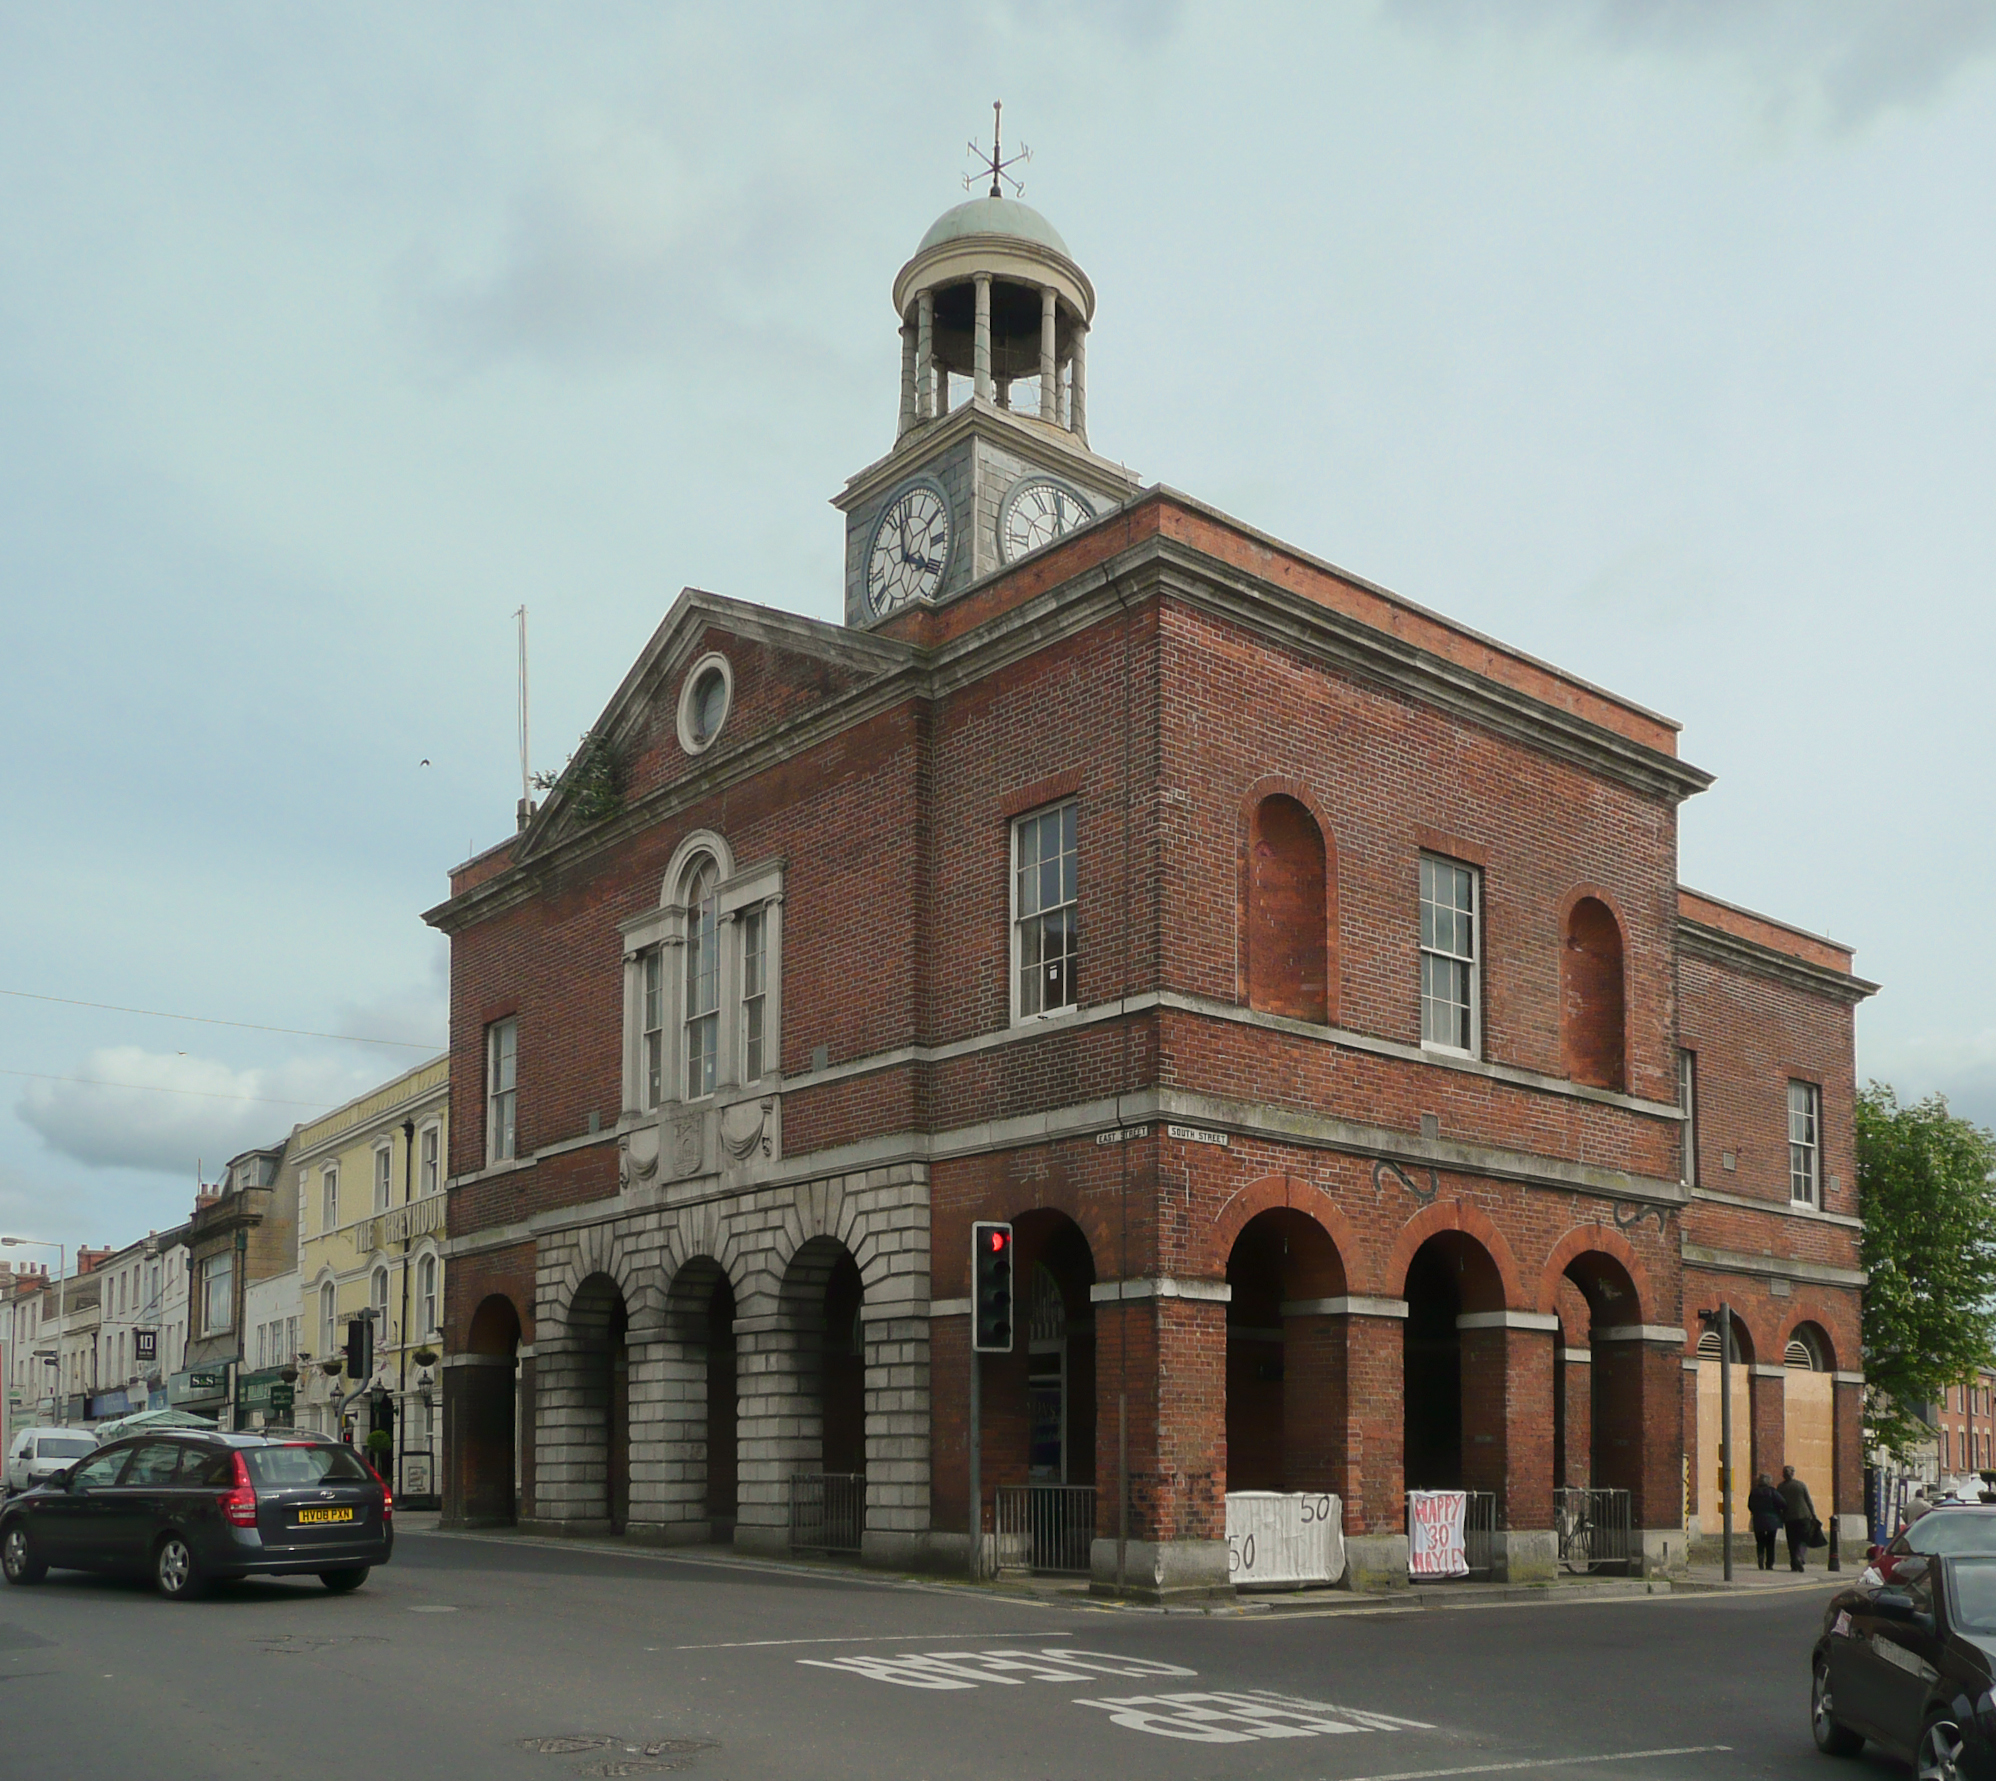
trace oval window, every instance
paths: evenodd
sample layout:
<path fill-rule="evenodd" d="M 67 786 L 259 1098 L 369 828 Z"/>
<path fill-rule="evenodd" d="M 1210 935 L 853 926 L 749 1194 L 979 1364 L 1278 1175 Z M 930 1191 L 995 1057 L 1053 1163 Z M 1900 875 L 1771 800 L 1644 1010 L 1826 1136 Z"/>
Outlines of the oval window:
<path fill-rule="evenodd" d="M 727 689 L 724 677 L 718 667 L 710 667 L 703 672 L 696 682 L 690 704 L 690 726 L 697 741 L 704 743 L 710 741 L 718 731 L 726 713 Z"/>

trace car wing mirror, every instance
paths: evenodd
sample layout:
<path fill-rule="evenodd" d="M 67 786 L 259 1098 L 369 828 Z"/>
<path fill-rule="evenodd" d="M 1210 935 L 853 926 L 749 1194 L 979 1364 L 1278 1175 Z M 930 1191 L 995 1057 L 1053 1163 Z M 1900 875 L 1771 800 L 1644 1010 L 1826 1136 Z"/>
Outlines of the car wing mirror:
<path fill-rule="evenodd" d="M 1870 1605 L 1871 1611 L 1881 1618 L 1901 1622 L 1911 1622 L 1919 1617 L 1911 1594 L 1903 1588 L 1889 1586 L 1876 1591 Z"/>

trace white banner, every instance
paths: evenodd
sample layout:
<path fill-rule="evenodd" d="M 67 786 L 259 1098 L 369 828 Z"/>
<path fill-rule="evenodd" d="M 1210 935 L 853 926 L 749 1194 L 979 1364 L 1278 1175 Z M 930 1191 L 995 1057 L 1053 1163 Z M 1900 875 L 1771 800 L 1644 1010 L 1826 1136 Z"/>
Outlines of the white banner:
<path fill-rule="evenodd" d="M 1237 1586 L 1338 1581 L 1345 1567 L 1341 1501 L 1336 1495 L 1324 1493 L 1229 1492 L 1225 1500 L 1230 1579 Z"/>
<path fill-rule="evenodd" d="M 1466 1493 L 1462 1491 L 1414 1491 L 1408 1493 L 1409 1572 L 1412 1577 L 1458 1577 L 1468 1575 L 1465 1546 Z"/>

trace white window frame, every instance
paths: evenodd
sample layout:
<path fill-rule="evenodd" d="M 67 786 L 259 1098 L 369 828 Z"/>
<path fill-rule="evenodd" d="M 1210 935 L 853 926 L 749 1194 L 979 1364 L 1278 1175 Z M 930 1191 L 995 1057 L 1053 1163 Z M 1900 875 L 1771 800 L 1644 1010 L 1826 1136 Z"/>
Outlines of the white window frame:
<path fill-rule="evenodd" d="M 339 1226 L 340 1221 L 339 1202 L 339 1167 L 336 1161 L 323 1166 L 321 1173 L 321 1234 L 334 1232 Z"/>
<path fill-rule="evenodd" d="M 1008 889 L 1008 958 L 1009 1000 L 1012 1025 L 1029 1024 L 1076 1011 L 1079 1007 L 1079 799 L 1071 796 L 1014 817 L 1008 825 L 1007 873 Z M 1021 837 L 1026 828 L 1074 812 L 1075 844 L 1075 881 L 1072 895 L 1022 915 L 1019 896 Z M 1071 911 L 1072 947 L 1068 954 L 1067 985 L 1069 999 L 1051 1007 L 1025 994 L 1024 942 L 1027 924 L 1042 922 L 1046 916 L 1060 909 Z"/>
<path fill-rule="evenodd" d="M 490 1022 L 486 1028 L 485 1061 L 486 1154 L 488 1165 L 518 1158 L 518 1110 L 519 1022 L 516 1014 Z M 500 1084 L 502 1054 L 510 1064 L 510 1073 L 503 1088 Z M 510 1049 L 502 1051 L 503 1041 L 510 1037 Z"/>
<path fill-rule="evenodd" d="M 628 1121 L 648 1117 L 666 1109 L 722 1104 L 752 1088 L 767 1089 L 780 1075 L 782 1020 L 782 951 L 785 860 L 778 858 L 739 868 L 725 837 L 703 830 L 687 837 L 676 850 L 661 883 L 660 906 L 619 924 L 625 968 L 623 1117 Z M 689 910 L 683 901 L 697 859 L 711 857 L 717 875 L 715 900 L 719 974 L 715 1077 L 712 1092 L 689 1096 L 686 997 Z M 746 1077 L 743 916 L 752 910 L 762 914 L 764 966 L 762 1074 L 752 1084 Z M 657 957 L 659 1026 L 647 1029 L 647 955 Z M 651 1092 L 651 1038 L 656 1037 L 659 1091 L 655 1100 Z"/>
<path fill-rule="evenodd" d="M 389 1345 L 389 1312 L 392 1301 L 390 1271 L 386 1264 L 378 1264 L 370 1271 L 368 1305 L 377 1313 L 374 1345 L 377 1351 L 384 1351 Z"/>
<path fill-rule="evenodd" d="M 203 1257 L 200 1265 L 201 1311 L 204 1336 L 227 1333 L 234 1328 L 234 1271 L 236 1256 L 232 1247 Z M 218 1279 L 227 1282 L 226 1302 L 220 1323 L 214 1320 L 212 1297 L 214 1283 Z"/>
<path fill-rule="evenodd" d="M 1821 1149 L 1822 1129 L 1820 1085 L 1792 1077 L 1787 1083 L 1786 1098 L 1788 1125 L 1791 1204 L 1821 1208 L 1822 1201 Z M 1798 1089 L 1801 1093 L 1801 1103 L 1798 1107 Z"/>
<path fill-rule="evenodd" d="M 339 1351 L 339 1325 L 336 1283 L 328 1279 L 320 1285 L 319 1300 L 322 1350 L 319 1357 L 322 1361 Z"/>
<path fill-rule="evenodd" d="M 389 1210 L 392 1205 L 393 1179 L 393 1141 L 381 1141 L 374 1146 L 372 1158 L 372 1175 L 373 1213 L 378 1215 Z"/>
<path fill-rule="evenodd" d="M 1689 1188 L 1699 1186 L 1698 1153 L 1698 1128 L 1699 1122 L 1697 1053 L 1694 1049 L 1679 1047 L 1677 1057 L 1678 1104 L 1684 1117 L 1681 1135 L 1681 1182 Z"/>
<path fill-rule="evenodd" d="M 431 1121 L 420 1127 L 418 1137 L 418 1197 L 429 1197 L 440 1190 L 443 1178 L 443 1153 L 440 1121 Z"/>
<path fill-rule="evenodd" d="M 432 1250 L 425 1250 L 418 1255 L 416 1277 L 417 1329 L 415 1333 L 418 1338 L 426 1340 L 432 1332 L 440 1328 L 440 1285 L 441 1271 L 437 1254 Z"/>
<path fill-rule="evenodd" d="M 1480 1058 L 1482 1053 L 1482 1005 L 1481 982 L 1484 952 L 1483 870 L 1473 863 L 1425 850 L 1419 855 L 1420 869 L 1435 868 L 1467 874 L 1470 888 L 1470 946 L 1467 954 L 1429 945 L 1425 938 L 1425 917 L 1418 914 L 1420 907 L 1433 900 L 1422 894 L 1419 879 L 1425 872 L 1417 871 L 1417 949 L 1421 961 L 1419 982 L 1421 1044 L 1423 1049 L 1459 1057 Z M 1429 1036 L 1427 1010 L 1430 1000 L 1426 988 L 1429 957 L 1467 968 L 1468 1046 Z"/>

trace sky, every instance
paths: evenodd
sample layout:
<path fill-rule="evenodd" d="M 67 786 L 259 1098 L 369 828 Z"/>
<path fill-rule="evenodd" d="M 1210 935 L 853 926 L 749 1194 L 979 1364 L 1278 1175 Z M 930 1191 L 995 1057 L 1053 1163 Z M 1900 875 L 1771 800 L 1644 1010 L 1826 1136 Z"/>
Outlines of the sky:
<path fill-rule="evenodd" d="M 1000 97 L 1026 188 L 1097 284 L 1089 417 L 1094 448 L 1308 550 L 1681 720 L 1683 754 L 1718 777 L 1681 815 L 1684 881 L 1850 943 L 1882 991 L 1859 1014 L 1859 1072 L 1996 1123 L 1996 1038 L 1971 891 L 1996 877 L 1988 785 L 1996 502 L 1996 9 L 1979 0 L 1354 0 L 1296 5 L 1119 0 L 892 5 L 49 5 L 0 0 L 0 756 L 13 762 L 0 872 L 0 1234 L 117 1245 L 184 1219 L 201 1174 L 442 1048 L 447 944 L 421 921 L 455 862 L 508 834 L 518 793 L 515 609 L 529 608 L 534 766 L 558 769 L 683 585 L 838 619 L 842 481 L 891 445 L 899 388 L 891 278 L 961 185 Z"/>

